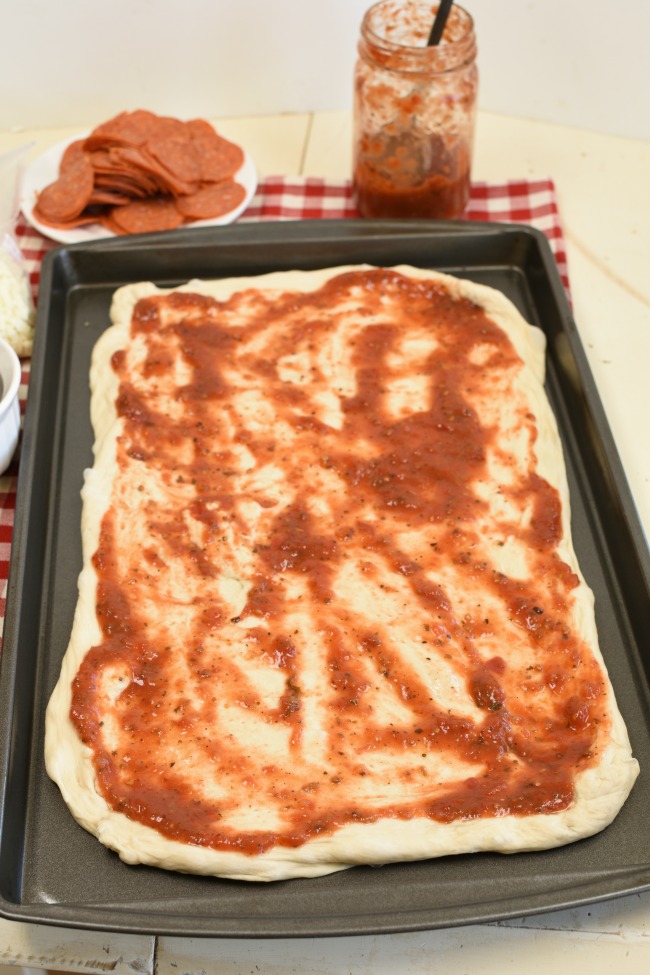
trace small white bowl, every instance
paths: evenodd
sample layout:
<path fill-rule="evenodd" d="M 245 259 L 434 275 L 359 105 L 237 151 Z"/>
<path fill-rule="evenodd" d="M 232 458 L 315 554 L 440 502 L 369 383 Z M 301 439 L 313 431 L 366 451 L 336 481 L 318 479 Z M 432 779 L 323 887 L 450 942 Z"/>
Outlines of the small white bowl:
<path fill-rule="evenodd" d="M 0 338 L 0 473 L 4 472 L 11 462 L 19 440 L 21 419 L 18 395 L 21 378 L 21 368 L 20 361 L 15 351 L 4 339 Z"/>

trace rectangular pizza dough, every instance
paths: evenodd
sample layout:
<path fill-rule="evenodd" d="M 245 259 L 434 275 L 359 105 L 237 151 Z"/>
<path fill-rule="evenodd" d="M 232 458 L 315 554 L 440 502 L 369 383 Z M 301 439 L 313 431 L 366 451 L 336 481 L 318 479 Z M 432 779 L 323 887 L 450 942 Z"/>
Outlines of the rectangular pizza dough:
<path fill-rule="evenodd" d="M 639 772 L 598 646 L 592 594 L 582 577 L 571 540 L 569 495 L 557 426 L 544 390 L 544 338 L 501 293 L 484 286 L 423 269 L 359 266 L 192 283 L 167 292 L 145 282 L 116 291 L 109 327 L 94 349 L 90 380 L 95 463 L 84 475 L 82 524 L 83 566 L 72 633 L 46 721 L 46 766 L 76 820 L 127 862 L 251 881 L 317 876 L 349 867 L 488 850 L 506 853 L 555 847 L 591 835 L 607 826 L 620 810 Z"/>

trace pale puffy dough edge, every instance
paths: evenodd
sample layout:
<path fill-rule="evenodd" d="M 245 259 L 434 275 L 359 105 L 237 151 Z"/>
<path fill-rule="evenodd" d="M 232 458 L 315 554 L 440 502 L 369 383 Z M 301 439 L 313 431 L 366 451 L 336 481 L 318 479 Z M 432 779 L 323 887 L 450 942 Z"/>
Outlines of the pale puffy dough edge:
<path fill-rule="evenodd" d="M 330 836 L 314 838 L 297 849 L 274 848 L 259 856 L 187 846 L 111 809 L 97 790 L 91 750 L 82 744 L 69 718 L 72 681 L 89 647 L 101 640 L 95 609 L 96 576 L 90 560 L 97 546 L 102 515 L 110 504 L 111 487 L 116 473 L 116 442 L 121 426 L 114 406 L 118 380 L 108 365 L 112 353 L 126 344 L 133 306 L 141 297 L 164 292 L 148 282 L 123 287 L 115 293 L 111 313 L 113 324 L 96 343 L 91 364 L 91 417 L 95 436 L 93 468 L 84 473 L 82 526 L 83 566 L 80 576 L 78 599 L 69 646 L 63 660 L 60 677 L 47 708 L 45 750 L 46 766 L 77 822 L 128 863 L 141 863 L 176 871 L 253 881 L 266 881 L 319 876 L 360 864 L 380 864 L 483 851 L 509 853 L 554 848 L 597 833 L 611 822 L 625 802 L 639 771 L 608 677 L 609 704 L 612 717 L 611 740 L 596 766 L 581 773 L 576 784 L 576 800 L 570 808 L 551 815 L 513 816 L 441 824 L 425 818 L 407 821 L 384 819 L 372 824 L 349 824 Z M 402 265 L 395 269 L 413 277 L 441 280 L 453 293 L 476 301 L 507 333 L 527 367 L 520 376 L 538 422 L 538 472 L 559 490 L 562 501 L 564 535 L 560 554 L 582 580 L 578 592 L 578 627 L 606 671 L 596 633 L 593 597 L 580 572 L 571 539 L 569 497 L 563 455 L 556 422 L 543 388 L 545 341 L 542 331 L 528 324 L 505 296 L 489 287 L 427 270 Z M 193 281 L 177 289 L 203 293 L 222 299 L 245 287 L 310 291 L 351 266 L 303 272 L 292 271 L 218 281 Z"/>

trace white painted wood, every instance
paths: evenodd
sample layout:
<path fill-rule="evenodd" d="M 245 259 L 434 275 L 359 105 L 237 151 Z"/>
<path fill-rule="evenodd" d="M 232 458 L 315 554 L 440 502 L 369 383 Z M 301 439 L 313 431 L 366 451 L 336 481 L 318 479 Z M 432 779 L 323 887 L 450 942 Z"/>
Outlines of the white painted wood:
<path fill-rule="evenodd" d="M 49 969 L 68 972 L 81 972 L 94 975 L 152 975 L 154 966 L 154 937 L 90 932 L 16 922 L 0 919 L 0 965 L 21 967 L 29 969 Z"/>
<path fill-rule="evenodd" d="M 260 942 L 228 939 L 206 943 L 195 939 L 159 939 L 155 975 L 177 975 L 181 972 L 191 975 L 287 975 L 294 972 L 300 975 L 463 975 L 610 975 L 646 975 L 650 961 L 650 937 L 648 932 L 631 934 L 627 931 L 572 930 L 568 928 L 552 928 L 524 923 L 516 926 L 504 925 L 471 926 L 430 932 L 351 938 L 304 939 Z"/>

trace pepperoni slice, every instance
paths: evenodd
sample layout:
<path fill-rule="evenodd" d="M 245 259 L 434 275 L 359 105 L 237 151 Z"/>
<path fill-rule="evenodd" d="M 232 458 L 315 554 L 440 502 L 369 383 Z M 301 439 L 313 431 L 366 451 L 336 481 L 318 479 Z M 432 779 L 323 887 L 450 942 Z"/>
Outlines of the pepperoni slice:
<path fill-rule="evenodd" d="M 148 151 L 146 147 L 139 149 L 126 147 L 121 149 L 115 149 L 112 154 L 123 163 L 125 167 L 146 174 L 154 179 L 158 186 L 159 191 L 166 195 L 179 195 L 193 192 L 198 187 L 194 183 L 183 180 L 176 176 L 168 169 L 160 164 Z"/>
<path fill-rule="evenodd" d="M 150 133 L 154 131 L 159 120 L 155 114 L 147 110 L 138 109 L 132 112 L 122 112 L 96 127 L 85 140 L 85 147 L 87 151 L 106 148 L 115 145 L 126 145 L 139 146 L 145 143 Z"/>
<path fill-rule="evenodd" d="M 244 151 L 237 145 L 220 136 L 209 123 L 201 119 L 188 121 L 187 126 L 201 162 L 201 178 L 203 182 L 216 182 L 233 177 L 244 162 Z"/>
<path fill-rule="evenodd" d="M 202 175 L 202 168 L 200 156 L 188 133 L 184 130 L 182 137 L 171 134 L 165 134 L 154 136 L 147 141 L 146 150 L 158 163 L 171 173 L 174 179 L 189 184 L 199 185 Z"/>
<path fill-rule="evenodd" d="M 114 189 L 105 189 L 99 188 L 96 183 L 88 205 L 107 205 L 111 206 L 118 205 L 125 205 L 133 201 L 133 197 L 125 192 L 120 192 Z"/>
<path fill-rule="evenodd" d="M 108 208 L 104 208 L 98 221 L 108 230 L 113 234 L 118 235 L 126 235 L 127 231 L 118 226 L 113 217 L 113 213 L 116 207 L 112 207 Z"/>
<path fill-rule="evenodd" d="M 81 226 L 102 221 L 104 208 L 92 206 L 83 211 L 79 216 L 64 220 L 54 220 L 45 218 L 43 215 L 38 215 L 39 220 L 44 224 L 55 229 L 65 230 L 74 229 Z"/>
<path fill-rule="evenodd" d="M 177 208 L 173 200 L 165 197 L 156 197 L 151 199 L 135 201 L 123 206 L 114 207 L 111 214 L 111 219 L 124 233 L 147 233 L 173 229 L 183 224 L 183 217 Z"/>
<path fill-rule="evenodd" d="M 93 164 L 95 171 L 95 184 L 107 186 L 114 183 L 127 184 L 133 187 L 133 196 L 155 195 L 162 191 L 167 193 L 169 189 L 167 181 L 162 181 L 160 176 L 149 171 L 146 167 L 147 163 L 140 150 L 129 147 L 114 148 L 105 152 L 92 154 Z"/>
<path fill-rule="evenodd" d="M 69 164 L 85 152 L 84 144 L 86 140 L 82 139 L 78 139 L 71 143 L 65 150 L 62 156 L 59 168 L 59 173 L 65 170 Z"/>
<path fill-rule="evenodd" d="M 88 204 L 93 190 L 94 172 L 88 153 L 82 152 L 72 155 L 56 181 L 45 187 L 39 195 L 34 210 L 35 214 L 50 222 L 67 221 L 78 216 Z"/>
<path fill-rule="evenodd" d="M 176 205 L 180 213 L 188 220 L 214 219 L 229 213 L 242 203 L 245 198 L 246 192 L 241 185 L 232 180 L 227 180 L 222 182 L 207 184 L 195 193 L 177 198 Z"/>
<path fill-rule="evenodd" d="M 114 193 L 120 193 L 129 198 L 127 200 L 142 199 L 152 195 L 152 193 L 137 182 L 133 180 L 127 175 L 115 175 L 96 176 L 95 181 L 95 191 Z"/>

